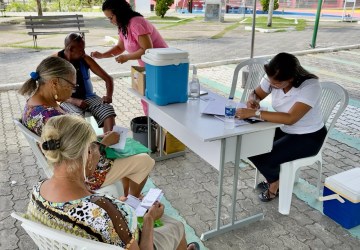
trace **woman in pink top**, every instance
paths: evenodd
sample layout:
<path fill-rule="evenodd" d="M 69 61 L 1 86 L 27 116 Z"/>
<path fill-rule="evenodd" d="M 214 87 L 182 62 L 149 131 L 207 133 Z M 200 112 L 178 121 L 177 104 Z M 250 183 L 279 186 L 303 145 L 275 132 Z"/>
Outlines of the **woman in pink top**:
<path fill-rule="evenodd" d="M 140 57 L 144 54 L 146 49 L 153 48 L 164 48 L 168 47 L 166 43 L 156 28 L 139 13 L 132 10 L 131 6 L 124 0 L 105 0 L 102 6 L 103 13 L 110 21 L 110 22 L 118 27 L 119 35 L 118 44 L 107 51 L 103 53 L 96 51 L 91 53 L 91 56 L 99 59 L 117 56 L 115 59 L 119 63 L 124 63 L 130 60 L 137 60 L 142 67 L 144 64 Z M 122 54 L 126 50 L 129 54 Z"/>

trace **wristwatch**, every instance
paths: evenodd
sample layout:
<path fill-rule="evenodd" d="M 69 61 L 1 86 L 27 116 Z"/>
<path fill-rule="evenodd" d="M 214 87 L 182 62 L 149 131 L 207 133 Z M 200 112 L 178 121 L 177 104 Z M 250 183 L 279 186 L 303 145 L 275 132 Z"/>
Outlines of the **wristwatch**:
<path fill-rule="evenodd" d="M 255 116 L 261 119 L 261 111 L 260 110 L 256 110 L 255 112 Z"/>

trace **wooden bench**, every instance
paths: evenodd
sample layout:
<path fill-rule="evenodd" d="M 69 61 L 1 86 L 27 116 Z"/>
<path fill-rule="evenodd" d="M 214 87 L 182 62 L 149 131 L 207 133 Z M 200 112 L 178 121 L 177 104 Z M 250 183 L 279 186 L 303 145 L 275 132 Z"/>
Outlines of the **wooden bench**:
<path fill-rule="evenodd" d="M 85 26 L 83 15 L 79 15 L 67 15 L 45 16 L 25 16 L 25 22 L 26 28 L 32 30 L 27 34 L 33 36 L 34 47 L 37 47 L 37 36 L 40 35 L 63 34 L 68 34 L 74 32 L 82 34 L 84 38 L 86 33 L 90 32 L 87 30 L 82 30 Z"/>
<path fill-rule="evenodd" d="M 0 3 L 0 10 L 1 14 L 3 17 L 7 15 L 5 13 L 6 11 L 6 4 L 4 3 Z"/>

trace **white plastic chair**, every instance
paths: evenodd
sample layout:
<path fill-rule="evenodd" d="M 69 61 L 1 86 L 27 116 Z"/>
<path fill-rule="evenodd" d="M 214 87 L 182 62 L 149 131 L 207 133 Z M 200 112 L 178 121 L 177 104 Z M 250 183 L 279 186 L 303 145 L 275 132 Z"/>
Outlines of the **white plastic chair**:
<path fill-rule="evenodd" d="M 53 169 L 51 169 L 47 162 L 47 161 L 40 148 L 39 145 L 41 141 L 40 137 L 38 136 L 23 125 L 19 120 L 15 119 L 14 118 L 14 122 L 23 134 L 28 142 L 37 160 L 38 164 L 44 171 L 47 178 L 50 178 L 53 174 Z M 118 181 L 110 185 L 104 187 L 95 191 L 98 193 L 107 194 L 112 196 L 115 198 L 119 198 L 119 197 L 124 195 L 122 183 Z"/>
<path fill-rule="evenodd" d="M 21 214 L 14 212 L 10 214 L 14 218 L 22 222 L 21 225 L 33 240 L 39 248 L 41 250 L 51 250 L 55 249 L 70 250 L 100 250 L 98 249 L 107 250 L 119 250 L 124 249 L 120 247 L 108 244 L 84 238 L 83 238 L 54 229 L 40 223 L 35 222 L 24 218 Z"/>
<path fill-rule="evenodd" d="M 28 142 L 37 160 L 38 165 L 42 168 L 45 173 L 45 175 L 49 178 L 53 175 L 53 171 L 49 166 L 46 159 L 43 154 L 38 144 L 40 141 L 40 137 L 25 127 L 19 120 L 15 119 L 13 120 L 15 124 L 20 130 L 23 134 Z"/>
<path fill-rule="evenodd" d="M 323 119 L 328 131 L 323 144 L 317 155 L 299 159 L 281 164 L 280 168 L 279 201 L 279 206 L 278 211 L 282 214 L 287 215 L 290 211 L 294 183 L 299 181 L 299 171 L 301 167 L 310 166 L 316 163 L 318 167 L 317 194 L 319 197 L 321 189 L 322 167 L 322 152 L 328 137 L 329 137 L 330 131 L 334 126 L 337 120 L 345 109 L 349 101 L 349 97 L 347 92 L 344 88 L 337 84 L 332 82 L 321 82 L 322 93 L 320 105 Z M 258 182 L 259 173 L 256 169 L 255 186 Z"/>
<path fill-rule="evenodd" d="M 267 60 L 263 58 L 252 58 L 246 60 L 242 62 L 237 65 L 234 71 L 231 90 L 229 97 L 234 97 L 238 80 L 239 73 L 242 72 L 242 87 L 244 88 L 242 96 L 240 102 L 246 102 L 250 94 L 259 84 L 265 73 L 264 68 L 265 63 L 266 64 Z"/>

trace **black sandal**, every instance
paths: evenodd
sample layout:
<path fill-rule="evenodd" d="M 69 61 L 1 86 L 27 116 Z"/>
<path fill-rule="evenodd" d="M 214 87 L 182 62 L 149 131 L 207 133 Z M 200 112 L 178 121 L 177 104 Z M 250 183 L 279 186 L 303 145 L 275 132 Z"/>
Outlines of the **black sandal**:
<path fill-rule="evenodd" d="M 196 242 L 193 242 L 189 243 L 187 245 L 188 248 L 191 244 L 193 244 L 195 248 L 195 250 L 200 250 L 200 247 L 198 243 Z"/>
<path fill-rule="evenodd" d="M 264 191 L 259 195 L 260 200 L 263 202 L 268 202 L 274 199 L 279 196 L 279 192 L 278 190 L 275 194 L 269 191 L 271 190 L 268 189 Z"/>
<path fill-rule="evenodd" d="M 258 183 L 256 187 L 256 189 L 260 190 L 262 192 L 267 191 L 265 190 L 269 189 L 270 185 L 268 182 L 264 181 L 263 181 L 259 183 Z"/>

